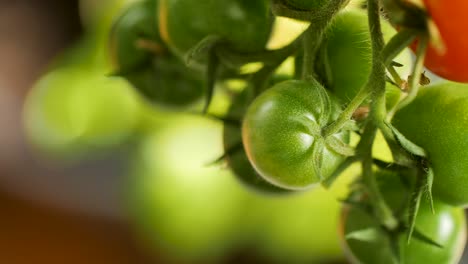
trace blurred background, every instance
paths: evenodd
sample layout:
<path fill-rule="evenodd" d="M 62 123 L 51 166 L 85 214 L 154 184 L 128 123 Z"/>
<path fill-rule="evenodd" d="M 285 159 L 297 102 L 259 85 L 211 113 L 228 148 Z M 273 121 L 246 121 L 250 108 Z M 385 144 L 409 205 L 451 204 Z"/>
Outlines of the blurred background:
<path fill-rule="evenodd" d="M 112 22 L 128 1 L 108 0 L 97 1 L 91 0 L 0 0 L 0 212 L 0 263 L 22 264 L 39 263 L 97 263 L 101 264 L 152 263 L 345 263 L 337 232 L 340 206 L 337 199 L 345 196 L 347 183 L 358 172 L 354 166 L 330 192 L 319 189 L 297 194 L 276 197 L 256 193 L 239 184 L 225 165 L 207 166 L 222 154 L 222 124 L 199 116 L 170 112 L 147 105 L 124 80 L 110 77 L 107 41 Z M 215 105 L 216 111 L 223 112 L 229 105 L 221 96 Z"/>

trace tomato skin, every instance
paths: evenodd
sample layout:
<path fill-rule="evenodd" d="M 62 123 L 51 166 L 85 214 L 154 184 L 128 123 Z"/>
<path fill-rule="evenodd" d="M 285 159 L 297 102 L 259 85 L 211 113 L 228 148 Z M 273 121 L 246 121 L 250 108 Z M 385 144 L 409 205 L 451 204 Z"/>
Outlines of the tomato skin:
<path fill-rule="evenodd" d="M 331 25 L 325 33 L 326 38 L 322 48 L 326 49 L 327 61 L 321 61 L 322 64 L 327 64 L 329 74 L 327 87 L 344 103 L 350 102 L 359 91 L 366 83 L 372 67 L 371 55 L 371 40 L 368 27 L 367 14 L 361 10 L 347 10 L 338 14 Z M 405 50 L 397 56 L 396 61 L 404 65 L 404 67 L 396 68 L 403 78 L 410 72 L 411 58 L 409 50 Z M 389 40 L 396 32 L 389 23 L 382 21 L 382 29 L 385 39 Z M 388 83 L 387 90 L 394 89 L 394 86 Z"/>
<path fill-rule="evenodd" d="M 264 180 L 255 170 L 250 163 L 246 155 L 245 150 L 242 144 L 241 130 L 240 124 L 238 127 L 231 124 L 224 124 L 223 139 L 225 151 L 237 144 L 241 144 L 241 148 L 235 152 L 227 155 L 226 159 L 229 167 L 240 182 L 248 188 L 259 193 L 266 194 L 280 194 L 289 193 L 289 191 L 275 186 Z M 239 120 L 241 122 L 248 106 L 248 93 L 244 91 L 235 97 L 227 115 L 229 119 Z"/>
<path fill-rule="evenodd" d="M 144 98 L 150 102 L 166 108 L 174 109 L 187 107 L 200 100 L 204 92 L 202 77 L 198 74 L 187 68 L 177 57 L 170 53 L 164 45 L 158 33 L 157 18 L 155 10 L 159 1 L 153 0 L 146 0 L 134 3 L 121 15 L 114 25 L 111 36 L 111 54 L 117 67 L 116 71 L 136 88 Z M 142 39 L 147 40 L 160 47 L 159 53 L 143 49 L 137 46 L 137 42 Z"/>
<path fill-rule="evenodd" d="M 434 170 L 434 176 L 433 189 L 434 195 L 444 202 L 452 205 L 463 206 L 468 205 L 468 151 L 468 139 L 467 135 L 468 121 L 468 85 L 453 83 L 443 83 L 422 89 L 416 99 L 406 107 L 397 112 L 393 120 L 394 126 L 410 140 L 427 151 L 429 161 Z"/>
<path fill-rule="evenodd" d="M 186 67 L 176 58 L 168 54 L 154 58 L 148 68 L 126 75 L 126 78 L 140 93 L 149 102 L 168 109 L 183 109 L 192 105 L 200 101 L 204 93 L 204 87 L 203 80 L 199 79 L 196 73 Z"/>
<path fill-rule="evenodd" d="M 256 98 L 249 107 L 243 121 L 242 132 L 243 144 L 250 162 L 259 174 L 270 183 L 283 188 L 295 190 L 310 188 L 320 181 L 319 176 L 315 173 L 312 157 L 313 148 L 315 139 L 310 126 L 314 123 L 321 127 L 327 124 L 317 124 L 320 117 L 323 113 L 323 105 L 319 96 L 320 83 L 295 80 L 291 80 L 276 84 Z M 332 151 L 328 147 L 324 147 L 322 166 L 322 174 L 324 178 L 328 177 L 344 159 L 344 157 Z M 326 122 L 327 123 L 334 119 L 339 112 L 339 106 L 332 100 L 332 113 Z M 349 132 L 341 132 L 331 136 L 333 136 L 344 142 L 349 142 Z"/>
<path fill-rule="evenodd" d="M 117 72 L 129 72 L 150 62 L 152 55 L 148 50 L 137 47 L 137 41 L 143 38 L 157 43 L 161 43 L 156 23 L 155 24 L 156 18 L 154 11 L 157 1 L 155 0 L 147 0 L 143 1 L 138 1 L 127 8 L 114 23 L 111 33 L 110 40 L 111 59 Z"/>
<path fill-rule="evenodd" d="M 468 52 L 465 47 L 468 47 L 468 36 L 464 31 L 468 26 L 468 21 L 466 18 L 466 10 L 468 10 L 468 2 L 463 0 L 454 0 L 447 4 L 447 1 L 439 0 L 424 0 L 425 7 L 435 23 L 440 33 L 443 42 L 445 46 L 445 50 L 440 53 L 431 44 L 426 52 L 425 65 L 428 69 L 440 76 L 449 80 L 460 82 L 468 82 Z"/>
<path fill-rule="evenodd" d="M 443 248 L 438 248 L 424 243 L 414 238 L 408 246 L 405 232 L 399 235 L 400 251 L 402 255 L 402 263 L 414 264 L 418 263 L 437 264 L 453 264 L 458 263 L 462 255 L 466 240 L 466 222 L 463 209 L 450 206 L 436 200 L 434 203 L 436 213 L 432 214 L 429 204 L 423 199 L 416 221 L 416 228 L 425 235 L 443 246 Z M 366 229 L 372 227 L 379 229 L 377 221 L 362 209 L 354 207 L 344 207 L 342 211 L 341 236 L 345 250 L 348 254 L 353 263 L 372 264 L 376 263 L 387 264 L 393 264 L 397 263 L 393 260 L 387 237 L 382 233 L 378 235 L 376 240 L 367 242 L 350 239 L 345 239 L 345 236 L 355 231 Z M 395 213 L 402 204 L 408 205 L 409 190 L 398 180 L 398 174 L 388 173 L 377 173 L 377 177 L 387 177 L 386 182 L 380 185 L 384 198 Z"/>
<path fill-rule="evenodd" d="M 270 15 L 269 5 L 269 1 L 265 0 L 206 0 L 202 1 L 184 0 L 161 0 L 159 7 L 159 24 L 161 35 L 164 40 L 178 55 L 183 56 L 191 48 L 204 38 L 210 35 L 216 35 L 224 39 L 234 50 L 242 52 L 263 50 L 269 38 L 272 25 L 272 19 Z"/>

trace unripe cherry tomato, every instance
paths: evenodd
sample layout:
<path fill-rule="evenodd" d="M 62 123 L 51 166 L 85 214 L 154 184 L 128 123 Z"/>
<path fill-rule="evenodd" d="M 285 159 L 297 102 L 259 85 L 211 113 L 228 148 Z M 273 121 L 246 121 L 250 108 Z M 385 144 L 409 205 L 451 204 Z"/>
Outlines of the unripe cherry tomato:
<path fill-rule="evenodd" d="M 272 19 L 269 8 L 269 1 L 265 0 L 205 0 L 201 1 L 187 0 L 161 0 L 159 6 L 159 26 L 161 35 L 164 40 L 178 55 L 183 56 L 191 48 L 204 38 L 211 35 L 216 35 L 225 41 L 233 49 L 240 52 L 253 51 L 263 50 L 269 38 L 272 25 Z"/>
<path fill-rule="evenodd" d="M 256 98 L 249 107 L 243 121 L 242 136 L 244 145 L 248 158 L 258 173 L 265 179 L 273 184 L 283 188 L 292 189 L 304 189 L 312 187 L 321 180 L 314 167 L 313 152 L 314 146 L 318 141 L 320 135 L 316 135 L 312 127 L 322 127 L 335 118 L 339 111 L 339 105 L 332 101 L 332 114 L 324 119 L 324 105 L 320 98 L 319 89 L 324 89 L 316 82 L 312 82 L 296 80 L 292 80 L 276 84 Z M 328 177 L 345 158 L 341 155 L 324 146 L 321 173 L 324 178 Z M 340 132 L 332 136 L 343 142 L 348 142 L 349 132 Z M 320 124 L 321 117 L 325 120 Z"/>
<path fill-rule="evenodd" d="M 410 140 L 426 150 L 430 164 L 433 168 L 434 172 L 433 192 L 434 196 L 447 203 L 453 205 L 464 206 L 468 205 L 468 136 L 467 132 L 468 122 L 468 85 L 453 83 L 444 83 L 423 88 L 414 101 L 406 107 L 397 112 L 393 120 L 394 126 Z"/>
<path fill-rule="evenodd" d="M 255 191 L 266 194 L 275 194 L 288 193 L 288 191 L 273 185 L 261 177 L 255 170 L 250 163 L 247 157 L 242 142 L 240 123 L 238 127 L 237 126 L 230 124 L 225 124 L 224 129 L 223 138 L 225 151 L 228 152 L 234 147 L 238 145 L 238 149 L 227 155 L 226 159 L 229 167 L 235 175 L 237 179 L 247 187 Z M 249 99 L 247 91 L 244 91 L 235 97 L 227 115 L 229 119 L 237 120 L 241 122 L 248 106 Z"/>
<path fill-rule="evenodd" d="M 124 12 L 114 24 L 111 36 L 111 46 L 112 56 L 115 62 L 117 69 L 117 73 L 126 79 L 149 101 L 157 105 L 172 109 L 177 108 L 185 108 L 200 100 L 204 91 L 202 78 L 199 73 L 196 73 L 186 67 L 175 55 L 171 54 L 167 48 L 163 43 L 159 35 L 157 22 L 158 22 L 156 9 L 158 6 L 158 1 L 154 0 L 147 0 L 134 3 Z"/>

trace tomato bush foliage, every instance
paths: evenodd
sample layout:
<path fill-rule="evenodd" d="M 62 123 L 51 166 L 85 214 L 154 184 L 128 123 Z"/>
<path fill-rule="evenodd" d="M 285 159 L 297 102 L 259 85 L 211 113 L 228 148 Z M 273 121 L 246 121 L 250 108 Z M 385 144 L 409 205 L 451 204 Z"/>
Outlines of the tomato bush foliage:
<path fill-rule="evenodd" d="M 456 263 L 465 243 L 465 220 L 461 207 L 468 205 L 468 133 L 468 86 L 458 82 L 468 82 L 468 38 L 460 29 L 468 26 L 463 14 L 468 6 L 462 0 L 444 5 L 441 0 L 426 0 L 418 4 L 404 0 L 370 0 L 357 2 L 346 0 L 144 0 L 130 5 L 115 22 L 110 39 L 116 75 L 124 77 L 152 103 L 180 110 L 204 99 L 204 109 L 190 108 L 191 113 L 204 115 L 221 123 L 224 128 L 222 136 L 224 154 L 213 158 L 212 166 L 222 164 L 230 169 L 246 187 L 262 193 L 287 194 L 321 185 L 329 189 L 350 165 L 359 164 L 361 173 L 349 187 L 350 193 L 344 200 L 341 231 L 351 260 L 366 263 Z M 268 41 L 275 31 L 275 23 L 280 23 L 277 16 L 303 22 L 305 30 L 284 46 L 272 49 Z M 227 94 L 229 107 L 214 114 L 212 106 L 218 94 Z M 383 158 L 376 153 L 373 145 L 383 144 L 375 139 L 380 132 L 391 154 Z M 445 79 L 441 84 L 433 84 L 424 72 L 424 66 Z M 417 55 L 412 59 L 408 53 L 411 46 Z"/>
<path fill-rule="evenodd" d="M 432 214 L 428 203 L 422 203 L 416 224 L 416 228 L 425 232 L 424 234 L 440 245 L 439 246 L 427 244 L 415 238 L 408 244 L 405 232 L 394 232 L 391 237 L 394 241 L 389 240 L 385 233 L 391 232 L 380 227 L 378 222 L 366 208 L 365 202 L 361 207 L 345 207 L 342 212 L 341 235 L 345 246 L 351 258 L 360 263 L 395 263 L 395 259 L 392 255 L 392 243 L 394 243 L 401 254 L 401 258 L 404 263 L 459 263 L 466 237 L 466 224 L 463 210 L 437 201 L 434 205 L 437 214 Z M 376 175 L 385 200 L 391 207 L 395 215 L 404 215 L 404 209 L 408 204 L 409 188 L 401 182 L 398 174 L 379 171 Z M 360 230 L 362 236 L 367 236 L 367 240 L 358 240 Z"/>

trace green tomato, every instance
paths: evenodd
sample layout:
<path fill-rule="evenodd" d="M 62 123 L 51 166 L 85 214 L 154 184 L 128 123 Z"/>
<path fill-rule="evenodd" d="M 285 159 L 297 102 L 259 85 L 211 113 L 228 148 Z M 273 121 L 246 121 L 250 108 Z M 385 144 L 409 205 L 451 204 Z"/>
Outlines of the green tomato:
<path fill-rule="evenodd" d="M 125 81 L 107 77 L 102 73 L 98 74 L 73 67 L 62 67 L 43 76 L 35 85 L 27 97 L 24 111 L 26 128 L 31 139 L 39 148 L 48 151 L 57 152 L 76 150 L 75 148 L 107 146 L 121 143 L 133 133 L 140 119 L 141 110 L 139 100 L 131 88 Z"/>
<path fill-rule="evenodd" d="M 204 38 L 211 35 L 220 37 L 233 49 L 240 52 L 258 51 L 264 49 L 269 38 L 272 25 L 272 18 L 270 14 L 269 0 L 206 0 L 202 1 L 184 0 L 161 0 L 159 7 L 159 24 L 161 36 L 168 45 L 180 56 L 184 56 L 188 50 L 192 48 Z"/>
<path fill-rule="evenodd" d="M 468 85 L 453 83 L 443 83 L 422 89 L 414 101 L 406 107 L 397 112 L 393 120 L 393 125 L 410 140 L 427 151 L 430 164 L 433 168 L 434 172 L 433 192 L 436 197 L 445 202 L 452 205 L 463 206 L 468 205 L 468 151 L 468 139 L 467 135 L 468 121 Z"/>
<path fill-rule="evenodd" d="M 400 233 L 398 237 L 402 263 L 453 264 L 458 263 L 462 255 L 466 240 L 466 222 L 463 209 L 450 206 L 436 200 L 434 204 L 436 213 L 432 214 L 429 204 L 423 199 L 416 220 L 416 229 L 444 247 L 440 248 L 420 241 L 413 237 L 409 245 L 407 241 L 406 232 Z M 356 207 L 344 207 L 342 214 L 341 233 L 345 248 L 352 263 L 372 264 L 376 263 L 389 264 L 397 264 L 391 250 L 389 240 L 374 217 L 364 210 Z M 392 173 L 376 173 L 379 179 L 386 178 L 380 185 L 384 198 L 395 213 L 403 206 L 408 206 L 410 192 L 399 180 L 399 175 Z M 370 241 L 358 240 L 347 236 L 353 232 L 373 228 L 378 234 Z M 406 218 L 406 213 L 401 215 Z"/>
<path fill-rule="evenodd" d="M 155 249 L 171 259 L 170 263 L 218 263 L 236 246 L 239 229 L 237 224 L 242 216 L 240 211 L 243 206 L 243 191 L 227 171 L 217 166 L 205 166 L 211 161 L 222 154 L 221 124 L 205 118 L 170 113 L 163 125 L 152 131 L 143 141 L 135 156 L 136 160 L 133 174 L 129 179 L 129 209 L 134 220 L 135 227 L 140 236 L 151 242 Z"/>
<path fill-rule="evenodd" d="M 288 189 L 306 189 L 321 181 L 320 176 L 315 172 L 320 169 L 314 167 L 313 156 L 315 145 L 321 143 L 318 139 L 316 128 L 321 128 L 336 118 L 339 113 L 339 107 L 332 99 L 331 113 L 328 117 L 324 117 L 324 105 L 320 98 L 320 89 L 324 89 L 316 82 L 292 80 L 277 84 L 256 98 L 249 107 L 243 122 L 242 133 L 243 142 L 248 158 L 258 173 L 268 181 L 277 186 Z M 321 173 L 324 178 L 328 177 L 345 158 L 335 152 L 326 145 L 324 147 L 317 145 L 322 153 L 322 162 Z M 349 139 L 349 132 L 340 132 L 331 136 L 341 141 L 347 143 Z M 324 123 L 319 123 L 322 118 Z"/>
<path fill-rule="evenodd" d="M 235 97 L 227 115 L 227 118 L 239 121 L 239 126 L 232 124 L 225 124 L 223 136 L 225 152 L 228 153 L 226 159 L 229 167 L 240 182 L 250 189 L 261 193 L 270 194 L 274 194 L 289 193 L 289 191 L 275 186 L 264 180 L 255 170 L 250 163 L 247 157 L 242 143 L 241 128 L 240 124 L 248 106 L 248 93 L 245 91 Z M 236 148 L 234 152 L 229 153 L 234 146 Z"/>
<path fill-rule="evenodd" d="M 187 108 L 200 101 L 204 94 L 204 84 L 202 79 L 195 72 L 181 64 L 177 58 L 169 54 L 165 54 L 154 58 L 148 68 L 144 69 L 140 71 L 125 75 L 125 77 L 147 101 L 156 105 L 171 109 Z"/>
<path fill-rule="evenodd" d="M 200 74 L 192 71 L 167 50 L 159 36 L 157 22 L 158 22 L 156 10 L 158 6 L 158 1 L 154 0 L 147 0 L 137 2 L 130 6 L 119 18 L 115 23 L 111 37 L 111 54 L 115 61 L 118 73 L 129 81 L 149 102 L 168 108 L 183 108 L 188 107 L 199 101 L 203 95 L 204 87 Z M 151 51 L 138 46 L 139 41 L 146 41 L 146 45 L 156 45 L 152 47 L 160 49 Z"/>
<path fill-rule="evenodd" d="M 111 33 L 110 41 L 111 53 L 111 57 L 118 72 L 127 72 L 132 71 L 139 67 L 143 67 L 150 62 L 152 55 L 150 51 L 139 46 L 139 41 L 152 41 L 156 45 L 160 45 L 161 41 L 158 33 L 156 13 L 154 11 L 156 7 L 157 1 L 153 0 L 137 1 L 126 9 L 114 23 Z"/>
<path fill-rule="evenodd" d="M 257 219 L 250 220 L 252 225 L 250 232 L 254 239 L 260 255 L 268 259 L 268 263 L 293 263 L 297 264 L 310 263 L 345 263 L 339 260 L 344 258 L 336 231 L 340 206 L 335 194 L 321 187 L 312 190 L 274 199 L 263 196 L 252 198 L 253 207 L 249 213 L 244 214 Z M 339 188 L 344 188 L 344 184 Z"/>
<path fill-rule="evenodd" d="M 366 83 L 370 73 L 372 64 L 371 57 L 371 42 L 366 12 L 354 9 L 344 11 L 338 14 L 331 25 L 326 32 L 326 37 L 322 49 L 326 56 L 321 56 L 319 73 L 321 71 L 326 78 L 327 88 L 331 89 L 336 96 L 344 103 L 350 102 L 358 92 Z M 411 63 L 410 51 L 406 50 L 396 57 L 395 61 L 405 66 L 396 69 L 404 79 L 409 72 Z M 382 29 L 384 33 L 384 37 L 387 41 L 397 32 L 387 23 L 382 20 Z M 387 90 L 394 89 L 398 89 L 392 85 L 387 83 Z"/>

